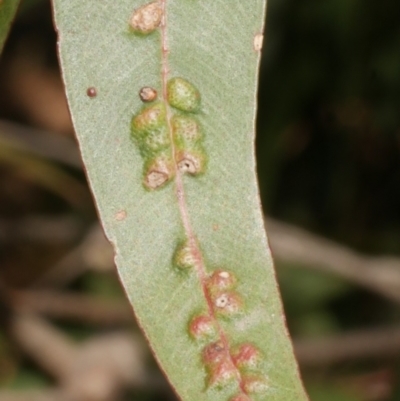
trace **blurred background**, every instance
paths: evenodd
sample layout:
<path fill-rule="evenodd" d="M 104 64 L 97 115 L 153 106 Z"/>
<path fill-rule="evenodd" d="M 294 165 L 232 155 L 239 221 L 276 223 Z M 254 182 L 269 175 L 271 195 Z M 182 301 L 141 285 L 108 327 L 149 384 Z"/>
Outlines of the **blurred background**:
<path fill-rule="evenodd" d="M 394 0 L 269 0 L 266 31 L 260 81 L 257 148 L 259 180 L 271 246 L 274 255 L 290 332 L 293 337 L 301 371 L 312 401 L 400 401 L 400 4 Z M 134 321 L 115 273 L 111 250 L 101 233 L 76 146 L 59 71 L 56 49 L 56 39 L 48 0 L 24 0 L 0 61 L 0 401 L 125 401 L 176 400 L 154 361 Z"/>

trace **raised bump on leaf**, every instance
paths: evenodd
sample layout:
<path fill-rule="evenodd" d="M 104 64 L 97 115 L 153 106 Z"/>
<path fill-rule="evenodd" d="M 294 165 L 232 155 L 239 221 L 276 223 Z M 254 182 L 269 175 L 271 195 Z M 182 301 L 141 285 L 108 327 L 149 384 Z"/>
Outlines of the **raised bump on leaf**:
<path fill-rule="evenodd" d="M 187 241 L 180 243 L 177 247 L 174 256 L 174 264 L 179 268 L 183 270 L 185 270 L 190 269 L 195 267 L 197 262 L 195 255 L 191 246 L 189 242 Z"/>
<path fill-rule="evenodd" d="M 214 366 L 225 360 L 229 357 L 228 351 L 225 347 L 222 341 L 219 341 L 208 344 L 203 350 L 203 362 L 208 366 Z"/>
<path fill-rule="evenodd" d="M 232 273 L 225 270 L 215 270 L 208 279 L 208 287 L 210 292 L 214 293 L 234 288 L 236 281 L 236 277 Z"/>
<path fill-rule="evenodd" d="M 86 93 L 88 97 L 93 98 L 97 96 L 97 91 L 95 87 L 91 87 L 87 88 L 87 89 Z"/>
<path fill-rule="evenodd" d="M 141 152 L 144 157 L 148 157 L 165 149 L 170 148 L 171 144 L 169 132 L 167 126 L 162 126 L 152 130 L 143 135 L 141 139 L 138 142 Z"/>
<path fill-rule="evenodd" d="M 232 359 L 235 365 L 240 369 L 251 369 L 256 367 L 259 361 L 260 357 L 260 352 L 255 346 L 251 344 L 246 343 L 238 346 L 233 352 Z"/>
<path fill-rule="evenodd" d="M 134 10 L 131 16 L 129 24 L 131 28 L 134 32 L 146 35 L 156 30 L 160 25 L 162 18 L 163 14 L 163 10 L 161 5 L 159 1 L 155 1 L 144 5 Z"/>
<path fill-rule="evenodd" d="M 191 147 L 195 143 L 202 139 L 202 133 L 199 124 L 197 120 L 190 116 L 174 115 L 171 119 L 171 126 L 175 142 L 178 147 L 183 147 L 189 144 Z"/>
<path fill-rule="evenodd" d="M 172 158 L 168 153 L 164 153 L 159 155 L 154 158 L 147 160 L 144 167 L 144 176 L 143 183 L 146 188 L 150 190 L 153 190 L 161 187 L 168 183 L 174 176 L 175 170 Z"/>
<path fill-rule="evenodd" d="M 191 175 L 196 175 L 204 173 L 206 169 L 207 159 L 205 154 L 203 150 L 199 145 L 194 148 L 190 149 L 178 149 L 176 153 L 177 166 L 179 170 L 183 173 L 187 173 Z"/>
<path fill-rule="evenodd" d="M 223 316 L 228 316 L 235 315 L 241 312 L 243 308 L 243 304 L 241 299 L 238 294 L 232 291 L 228 291 L 217 294 L 213 296 L 213 304 L 216 312 Z"/>
<path fill-rule="evenodd" d="M 150 105 L 145 105 L 132 119 L 131 125 L 132 131 L 132 135 L 135 137 L 139 137 L 144 135 L 153 130 L 163 127 L 167 127 L 166 109 L 164 103 L 160 102 L 155 103 Z"/>
<path fill-rule="evenodd" d="M 198 315 L 191 320 L 189 324 L 189 332 L 192 337 L 197 340 L 203 340 L 213 338 L 217 333 L 214 319 L 207 315 Z"/>
<path fill-rule="evenodd" d="M 145 86 L 147 87 L 142 87 L 139 92 L 139 96 L 142 101 L 147 103 L 148 102 L 152 102 L 156 100 L 158 95 L 157 91 L 154 88 Z"/>
<path fill-rule="evenodd" d="M 217 387 L 217 388 L 225 386 L 230 382 L 237 379 L 237 371 L 236 369 L 230 360 L 225 360 L 220 363 L 214 366 L 209 367 L 208 386 L 213 387 Z"/>
<path fill-rule="evenodd" d="M 220 387 L 225 385 L 232 380 L 237 379 L 238 372 L 231 359 L 229 351 L 221 340 L 208 344 L 203 350 L 202 358 L 208 371 L 207 384 L 209 386 L 215 386 Z"/>
<path fill-rule="evenodd" d="M 145 159 L 149 159 L 157 155 L 161 151 L 171 147 L 171 141 L 168 126 L 165 105 L 161 102 L 157 102 L 153 104 L 144 106 L 132 119 L 131 126 L 131 130 L 132 136 L 135 140 L 139 148 L 142 155 Z"/>
<path fill-rule="evenodd" d="M 247 376 L 243 378 L 242 379 L 242 385 L 245 392 L 249 394 L 256 394 L 266 392 L 269 388 L 269 383 L 267 378 L 263 376 L 259 375 L 261 376 Z"/>
<path fill-rule="evenodd" d="M 195 112 L 199 110 L 200 104 L 200 94 L 196 87 L 184 78 L 177 77 L 169 80 L 167 84 L 167 99 L 169 104 L 173 107 L 179 110 L 187 112 Z"/>

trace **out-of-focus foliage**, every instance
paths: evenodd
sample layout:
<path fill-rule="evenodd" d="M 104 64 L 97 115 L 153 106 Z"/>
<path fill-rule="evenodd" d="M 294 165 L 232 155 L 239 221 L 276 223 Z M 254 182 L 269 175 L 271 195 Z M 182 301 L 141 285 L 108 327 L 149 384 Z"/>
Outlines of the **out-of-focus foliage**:
<path fill-rule="evenodd" d="M 400 3 L 392 0 L 331 0 L 323 1 L 269 0 L 266 34 L 260 86 L 257 145 L 259 178 L 266 212 L 278 218 L 305 226 L 321 234 L 371 254 L 388 253 L 399 254 L 400 218 Z M 400 322 L 399 309 L 384 301 L 334 278 L 278 265 L 278 273 L 291 331 L 300 335 L 318 335 Z M 345 400 L 344 394 L 334 395 L 332 388 L 321 386 L 316 389 L 310 388 L 310 399 L 326 401 L 333 399 Z M 396 395 L 385 394 L 382 399 L 397 400 Z"/>
<path fill-rule="evenodd" d="M 0 52 L 2 51 L 4 43 L 6 39 L 13 20 L 15 16 L 19 4 L 19 0 L 1 0 L 0 3 Z"/>
<path fill-rule="evenodd" d="M 400 3 L 393 0 L 332 0 L 322 1 L 270 0 L 260 96 L 258 146 L 258 163 L 263 196 L 269 212 L 279 217 L 309 226 L 316 230 L 369 252 L 385 251 L 398 252 L 398 236 L 400 232 L 400 156 Z"/>

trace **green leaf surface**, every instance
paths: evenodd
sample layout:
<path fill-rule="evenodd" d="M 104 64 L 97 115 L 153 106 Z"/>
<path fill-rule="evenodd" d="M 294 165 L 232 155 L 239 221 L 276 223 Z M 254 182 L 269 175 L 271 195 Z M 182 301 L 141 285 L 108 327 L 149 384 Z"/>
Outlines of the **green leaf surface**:
<path fill-rule="evenodd" d="M 14 20 L 20 1 L 18 0 L 0 0 L 0 54 L 2 50 L 13 20 Z"/>
<path fill-rule="evenodd" d="M 71 112 L 89 179 L 106 234 L 114 246 L 119 274 L 140 323 L 163 370 L 181 398 L 188 401 L 268 400 L 275 401 L 306 400 L 288 337 L 264 228 L 255 173 L 254 146 L 254 123 L 258 67 L 260 56 L 254 45 L 262 31 L 265 5 L 262 0 L 160 0 L 156 6 L 162 10 L 161 23 L 154 13 L 148 21 L 156 25 L 154 32 L 145 35 L 132 32 L 129 23 L 133 11 L 146 4 L 143 0 L 115 1 L 54 0 L 55 14 L 63 73 Z M 165 163 L 152 171 L 164 171 L 170 181 L 151 191 L 143 185 L 150 179 L 143 169 L 152 167 L 161 154 Z M 172 128 L 187 121 L 175 121 L 180 117 L 194 119 L 202 131 L 195 140 L 181 137 L 175 139 Z M 144 108 L 138 93 L 145 87 L 156 89 L 160 103 L 152 103 L 158 110 L 154 115 Z M 179 164 L 182 152 L 201 159 L 201 168 Z M 218 271 L 228 272 L 230 282 L 224 290 L 218 280 Z M 204 333 L 191 321 L 200 315 L 207 318 Z M 177 249 L 183 242 L 189 246 L 189 255 L 176 257 Z M 256 357 L 252 358 L 238 352 L 245 344 Z M 189 332 L 205 335 L 196 341 Z M 184 78 L 167 85 L 168 80 L 174 77 Z M 183 172 L 193 167 L 193 175 Z M 247 361 L 241 364 L 238 353 Z M 144 115 L 153 118 L 149 124 Z M 179 263 L 189 268 L 178 269 Z M 151 89 L 146 95 L 154 96 Z"/>

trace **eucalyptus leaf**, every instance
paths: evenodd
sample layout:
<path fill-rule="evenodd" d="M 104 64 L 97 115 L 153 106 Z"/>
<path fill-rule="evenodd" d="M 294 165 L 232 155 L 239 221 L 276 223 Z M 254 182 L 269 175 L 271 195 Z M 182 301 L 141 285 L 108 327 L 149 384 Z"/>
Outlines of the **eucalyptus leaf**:
<path fill-rule="evenodd" d="M 264 227 L 255 172 L 254 145 L 254 127 L 257 81 L 265 6 L 263 0 L 161 0 L 149 3 L 142 0 L 117 1 L 54 0 L 55 20 L 59 35 L 60 59 L 73 121 L 90 183 L 106 235 L 114 246 L 118 271 L 137 318 L 162 369 L 181 398 L 188 401 L 213 401 L 246 400 L 297 401 L 306 400 L 287 332 Z"/>

